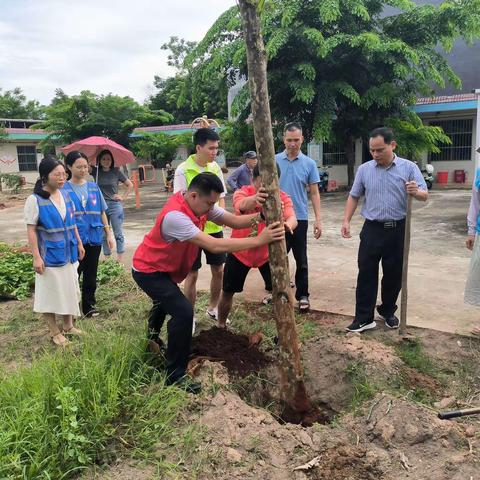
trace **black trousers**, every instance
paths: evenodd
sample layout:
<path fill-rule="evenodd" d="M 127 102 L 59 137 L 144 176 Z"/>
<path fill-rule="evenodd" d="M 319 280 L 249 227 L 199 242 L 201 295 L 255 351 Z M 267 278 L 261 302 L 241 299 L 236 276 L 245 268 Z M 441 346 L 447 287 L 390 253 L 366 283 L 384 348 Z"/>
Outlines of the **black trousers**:
<path fill-rule="evenodd" d="M 307 242 L 308 220 L 298 220 L 298 227 L 294 230 L 293 235 L 287 235 L 286 239 L 287 249 L 287 253 L 292 249 L 296 264 L 295 282 L 296 288 L 296 292 L 295 296 L 298 301 L 302 297 L 309 297 L 308 275 Z"/>
<path fill-rule="evenodd" d="M 396 302 L 401 289 L 405 225 L 404 221 L 396 222 L 396 227 L 386 229 L 382 223 L 368 221 L 364 225 L 360 234 L 360 245 L 358 255 L 358 275 L 356 293 L 356 307 L 355 320 L 362 323 L 373 321 L 378 289 L 379 265 L 381 260 L 383 273 L 381 285 L 381 298 L 382 302 L 378 309 L 379 314 L 386 317 L 393 315 L 397 308 Z"/>
<path fill-rule="evenodd" d="M 132 271 L 133 279 L 144 292 L 152 299 L 153 304 L 148 318 L 149 338 L 158 338 L 167 314 L 171 316 L 167 326 L 168 342 L 167 346 L 166 367 L 169 381 L 173 382 L 185 375 L 191 346 L 193 318 L 193 308 L 176 283 L 173 282 L 168 274 L 163 272 L 147 273 Z"/>
<path fill-rule="evenodd" d="M 85 315 L 93 309 L 96 303 L 95 294 L 97 286 L 97 273 L 99 261 L 99 258 L 102 246 L 100 245 L 96 245 L 84 244 L 85 255 L 83 259 L 79 261 L 78 272 L 79 277 L 83 274 L 81 298 L 82 310 L 83 314 Z"/>

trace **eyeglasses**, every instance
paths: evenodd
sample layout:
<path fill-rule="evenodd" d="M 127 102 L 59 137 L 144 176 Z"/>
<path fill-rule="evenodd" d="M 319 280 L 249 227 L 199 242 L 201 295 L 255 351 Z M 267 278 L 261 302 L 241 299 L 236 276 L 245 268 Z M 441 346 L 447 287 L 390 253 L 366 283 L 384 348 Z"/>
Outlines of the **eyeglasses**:
<path fill-rule="evenodd" d="M 257 155 L 255 151 L 249 151 L 243 154 L 244 158 L 248 159 L 257 158 Z"/>

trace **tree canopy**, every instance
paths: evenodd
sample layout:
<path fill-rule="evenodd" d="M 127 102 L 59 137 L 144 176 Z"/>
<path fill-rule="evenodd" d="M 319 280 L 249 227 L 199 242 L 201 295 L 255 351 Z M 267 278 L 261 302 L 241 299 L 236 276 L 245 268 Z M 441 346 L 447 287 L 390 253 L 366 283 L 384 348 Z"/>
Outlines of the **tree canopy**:
<path fill-rule="evenodd" d="M 44 115 L 44 107 L 36 100 L 28 100 L 20 88 L 16 88 L 4 91 L 0 88 L 0 118 L 19 119 L 41 119 Z"/>
<path fill-rule="evenodd" d="M 177 123 L 190 123 L 194 118 L 205 115 L 210 118 L 227 118 L 227 101 L 228 87 L 221 72 L 204 75 L 204 71 L 196 67 L 186 60 L 197 46 L 196 42 L 189 42 L 177 37 L 171 37 L 169 42 L 160 47 L 170 52 L 168 56 L 168 64 L 176 69 L 176 73 L 173 77 L 163 78 L 155 75 L 154 84 L 158 91 L 148 99 L 147 104 L 151 109 L 162 109 L 170 112 Z"/>
<path fill-rule="evenodd" d="M 470 43 L 480 34 L 480 0 L 447 0 L 437 8 L 431 5 L 416 5 L 412 0 L 268 0 L 262 10 L 262 26 L 268 58 L 268 74 L 271 110 L 274 121 L 281 123 L 293 120 L 301 121 L 306 139 L 336 141 L 352 148 L 355 138 L 365 137 L 369 130 L 391 119 L 403 119 L 394 126 L 400 128 L 415 125 L 418 119 L 410 110 L 417 96 L 429 96 L 449 82 L 460 88 L 461 81 L 449 66 L 441 51 L 448 51 L 459 37 Z M 184 59 L 189 71 L 188 79 L 195 85 L 203 79 L 221 75 L 226 83 L 234 84 L 236 75 L 246 76 L 246 57 L 238 8 L 234 6 L 219 17 L 202 40 Z M 246 118 L 249 112 L 249 99 L 246 85 L 236 99 L 238 111 Z M 426 135 L 423 130 L 423 140 L 436 141 L 439 131 Z M 387 6 L 395 7 L 397 13 L 386 17 L 384 11 Z"/>
<path fill-rule="evenodd" d="M 172 162 L 175 158 L 177 148 L 181 145 L 192 146 L 192 137 L 190 133 L 186 133 L 178 135 L 170 135 L 163 133 L 143 133 L 141 138 L 135 140 L 132 144 L 132 150 L 137 157 L 151 160 L 153 165 L 156 167 L 164 167 L 166 163 Z"/>
<path fill-rule="evenodd" d="M 61 143 L 70 143 L 79 139 L 94 135 L 105 136 L 129 148 L 130 140 L 129 135 L 137 126 L 160 125 L 169 123 L 174 119 L 171 115 L 163 110 L 152 110 L 140 104 L 128 96 L 122 97 L 113 94 L 103 95 L 98 95 L 90 91 L 83 91 L 78 95 L 68 96 L 62 90 L 58 89 L 50 105 L 45 108 L 46 119 L 37 127 L 46 129 L 50 133 L 48 141 L 53 139 Z"/>

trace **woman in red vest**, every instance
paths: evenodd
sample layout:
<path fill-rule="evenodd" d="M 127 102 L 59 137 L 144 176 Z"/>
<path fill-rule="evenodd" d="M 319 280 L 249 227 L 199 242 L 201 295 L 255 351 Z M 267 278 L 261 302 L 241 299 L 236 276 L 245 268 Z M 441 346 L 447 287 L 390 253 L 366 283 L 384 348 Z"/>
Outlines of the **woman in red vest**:
<path fill-rule="evenodd" d="M 203 228 L 207 220 L 234 228 L 245 228 L 259 221 L 263 214 L 255 213 L 250 215 L 236 216 L 215 205 L 224 189 L 221 180 L 214 174 L 206 172 L 198 175 L 193 179 L 186 193 L 179 192 L 171 196 L 160 213 L 152 230 L 146 235 L 134 254 L 133 261 L 133 278 L 140 287 L 154 302 L 148 318 L 149 340 L 157 343 L 161 349 L 165 347 L 159 337 L 161 329 L 167 314 L 172 317 L 167 326 L 168 340 L 166 355 L 167 385 L 175 384 L 192 393 L 198 393 L 201 388 L 200 384 L 192 382 L 185 376 L 192 336 L 193 316 L 193 307 L 177 285 L 184 280 L 191 269 L 200 248 L 216 253 L 237 251 L 256 247 L 284 239 L 284 227 L 279 222 L 269 225 L 257 237 L 228 239 L 213 237 L 204 233 Z"/>

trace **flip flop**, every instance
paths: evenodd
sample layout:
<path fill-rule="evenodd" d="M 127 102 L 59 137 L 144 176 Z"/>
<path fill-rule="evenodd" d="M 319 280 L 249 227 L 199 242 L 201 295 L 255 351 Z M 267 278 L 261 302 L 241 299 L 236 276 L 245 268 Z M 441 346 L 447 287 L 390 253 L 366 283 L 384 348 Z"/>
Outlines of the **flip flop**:
<path fill-rule="evenodd" d="M 475 336 L 476 336 L 480 337 L 480 327 L 474 327 L 471 331 L 470 333 Z"/>

